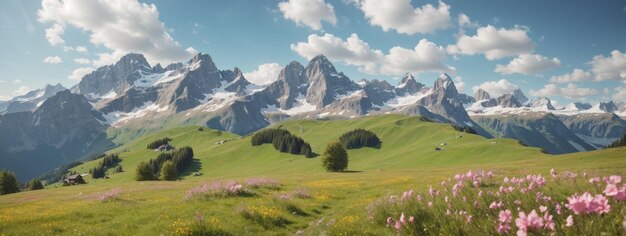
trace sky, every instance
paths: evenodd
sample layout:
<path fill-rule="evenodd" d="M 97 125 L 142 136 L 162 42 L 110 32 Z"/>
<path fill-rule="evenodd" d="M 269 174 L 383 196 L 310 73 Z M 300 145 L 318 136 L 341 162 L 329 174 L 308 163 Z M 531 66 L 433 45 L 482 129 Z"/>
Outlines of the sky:
<path fill-rule="evenodd" d="M 562 105 L 575 101 L 594 102 L 610 100 L 626 101 L 626 3 L 622 0 L 590 1 L 546 1 L 542 0 L 510 1 L 329 0 L 208 1 L 104 0 L 6 0 L 0 3 L 0 100 L 4 100 L 50 84 L 60 83 L 67 87 L 73 86 L 86 74 L 101 66 L 112 64 L 124 54 L 132 52 L 143 53 L 152 65 L 186 61 L 198 52 L 210 54 L 219 69 L 240 68 L 248 79 L 257 84 L 266 84 L 274 80 L 282 67 L 294 60 L 306 65 L 307 60 L 319 54 L 325 54 L 338 69 L 354 80 L 367 79 L 382 79 L 394 84 L 408 71 L 420 82 L 430 86 L 442 71 L 451 75 L 460 91 L 472 95 L 479 87 L 496 96 L 521 88 L 530 98 L 546 96 Z"/>

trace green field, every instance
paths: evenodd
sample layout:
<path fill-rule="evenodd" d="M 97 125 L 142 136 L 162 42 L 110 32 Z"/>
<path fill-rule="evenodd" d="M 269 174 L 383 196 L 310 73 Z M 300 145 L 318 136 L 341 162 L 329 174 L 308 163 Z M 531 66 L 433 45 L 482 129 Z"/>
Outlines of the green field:
<path fill-rule="evenodd" d="M 233 134 L 195 127 L 175 128 L 144 136 L 109 152 L 121 154 L 123 173 L 109 173 L 110 178 L 93 180 L 87 176 L 88 184 L 68 187 L 50 185 L 47 189 L 0 196 L 0 234 L 13 235 L 172 235 L 189 233 L 194 227 L 196 214 L 202 215 L 204 219 L 220 231 L 236 235 L 292 235 L 299 231 L 305 234 L 317 235 L 324 233 L 335 235 L 355 233 L 393 235 L 395 231 L 373 223 L 367 217 L 366 205 L 378 198 L 412 189 L 423 191 L 455 174 L 469 170 L 491 170 L 500 175 L 547 174 L 552 167 L 560 171 L 584 171 L 590 174 L 608 175 L 613 174 L 626 175 L 626 149 L 619 148 L 563 155 L 549 155 L 536 148 L 526 147 L 511 139 L 486 139 L 480 136 L 458 132 L 449 125 L 424 121 L 419 118 L 399 115 L 381 115 L 348 120 L 294 120 L 275 125 L 286 129 L 310 143 L 315 153 L 321 154 L 326 144 L 336 140 L 345 132 L 358 128 L 367 129 L 377 134 L 383 142 L 381 149 L 367 148 L 349 150 L 349 171 L 338 173 L 327 173 L 321 165 L 321 157 L 307 158 L 303 156 L 280 153 L 268 144 L 255 147 L 251 146 L 249 137 L 240 137 Z M 138 182 L 133 180 L 138 162 L 157 157 L 157 152 L 145 149 L 148 143 L 169 136 L 174 147 L 192 146 L 197 162 L 176 182 L 156 181 Z M 189 201 L 184 200 L 187 191 L 206 182 L 233 180 L 243 181 L 253 177 L 265 177 L 275 179 L 283 185 L 278 189 L 253 189 L 254 195 Z M 256 209 L 280 220 L 281 224 L 269 225 L 241 216 L 241 209 Z M 277 200 L 276 196 L 303 188 L 311 194 L 312 198 L 294 199 L 287 203 Z M 116 188 L 121 191 L 120 200 L 102 202 L 98 200 L 98 195 Z M 92 161 L 74 168 L 78 173 L 85 173 L 98 162 Z M 444 151 L 434 151 L 434 147 L 442 147 Z M 230 140 L 222 144 L 216 142 Z"/>

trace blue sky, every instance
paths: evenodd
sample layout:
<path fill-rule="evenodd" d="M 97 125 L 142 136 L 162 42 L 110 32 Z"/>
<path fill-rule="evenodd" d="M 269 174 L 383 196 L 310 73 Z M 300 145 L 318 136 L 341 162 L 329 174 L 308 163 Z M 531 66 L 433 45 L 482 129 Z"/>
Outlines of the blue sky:
<path fill-rule="evenodd" d="M 473 87 L 479 86 L 493 93 L 503 93 L 517 87 L 532 97 L 548 96 L 562 104 L 576 100 L 592 102 L 611 99 L 626 101 L 626 2 L 614 0 L 602 1 L 430 1 L 390 0 L 379 2 L 372 0 L 192 1 L 81 1 L 77 4 L 55 0 L 33 1 L 8 0 L 0 2 L 0 87 L 0 100 L 49 84 L 61 83 L 67 87 L 75 85 L 78 76 L 102 65 L 111 63 L 123 53 L 136 50 L 147 55 L 151 63 L 161 62 L 184 61 L 194 52 L 210 53 L 219 69 L 238 67 L 251 76 L 261 77 L 275 74 L 278 66 L 296 60 L 304 64 L 312 54 L 326 53 L 337 68 L 353 79 L 384 79 L 395 85 L 403 73 L 411 71 L 420 82 L 430 85 L 441 71 L 447 71 L 462 85 L 464 93 L 473 94 Z M 94 23 L 88 8 L 97 9 L 111 8 Z M 107 29 L 101 28 L 102 22 L 127 19 L 128 22 L 110 22 Z M 469 18 L 466 24 L 459 24 L 459 13 Z M 55 24 L 62 28 L 62 35 L 54 30 Z M 171 39 L 153 40 L 167 34 Z M 55 31 L 58 38 L 49 38 Z M 123 34 L 133 35 L 132 41 Z M 157 20 L 137 20 L 152 17 Z M 366 44 L 368 48 L 354 49 Z M 358 40 L 348 43 L 350 37 Z M 152 46 L 140 45 L 144 41 Z"/>

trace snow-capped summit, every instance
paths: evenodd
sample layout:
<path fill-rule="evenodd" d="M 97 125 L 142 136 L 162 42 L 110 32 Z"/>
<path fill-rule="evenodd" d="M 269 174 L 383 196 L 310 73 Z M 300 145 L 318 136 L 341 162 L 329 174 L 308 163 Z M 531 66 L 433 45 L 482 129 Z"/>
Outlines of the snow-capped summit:
<path fill-rule="evenodd" d="M 396 94 L 402 96 L 406 94 L 414 94 L 420 91 L 424 86 L 424 85 L 416 81 L 412 74 L 411 73 L 407 73 L 398 84 L 395 89 Z"/>
<path fill-rule="evenodd" d="M 491 99 L 490 94 L 481 88 L 479 88 L 474 94 L 474 98 L 478 101 L 484 100 L 488 100 Z"/>
<path fill-rule="evenodd" d="M 540 110 L 547 110 L 545 111 L 552 110 L 556 110 L 549 99 L 546 97 L 542 97 L 538 99 L 533 101 L 532 100 L 530 106 L 534 108 L 536 108 Z"/>
<path fill-rule="evenodd" d="M 525 105 L 530 101 L 520 89 L 517 89 L 512 93 L 519 102 L 520 104 Z"/>
<path fill-rule="evenodd" d="M 62 91 L 67 89 L 60 84 L 52 85 L 47 84 L 43 87 L 45 88 L 33 90 L 23 95 L 15 97 L 8 101 L 4 102 L 4 105 L 0 107 L 0 114 L 12 113 L 32 110 L 40 106 L 44 101 Z"/>

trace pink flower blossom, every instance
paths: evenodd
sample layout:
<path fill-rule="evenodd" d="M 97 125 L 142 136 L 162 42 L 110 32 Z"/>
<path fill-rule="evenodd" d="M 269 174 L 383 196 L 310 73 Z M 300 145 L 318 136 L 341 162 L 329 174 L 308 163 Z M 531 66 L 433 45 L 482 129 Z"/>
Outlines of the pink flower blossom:
<path fill-rule="evenodd" d="M 516 226 L 517 224 L 518 229 L 517 234 L 518 236 L 523 235 L 527 235 L 527 232 L 532 231 L 530 232 L 535 232 L 543 228 L 544 224 L 544 219 L 537 214 L 535 210 L 532 210 L 527 216 L 523 211 L 519 212 L 519 216 L 515 221 Z"/>
<path fill-rule="evenodd" d="M 409 221 L 410 223 L 414 223 L 415 219 L 415 217 L 414 216 L 410 216 Z"/>
<path fill-rule="evenodd" d="M 403 223 L 401 224 L 406 224 L 406 221 L 404 212 L 402 212 L 400 218 L 399 217 L 399 222 Z"/>
<path fill-rule="evenodd" d="M 388 217 L 387 220 L 387 226 L 390 226 L 394 224 L 394 219 L 393 221 L 392 217 Z"/>
<path fill-rule="evenodd" d="M 590 193 L 586 192 L 579 196 L 576 194 L 569 197 L 568 198 L 569 203 L 567 205 L 568 209 L 572 210 L 576 215 L 590 213 L 594 213 L 601 214 L 610 212 L 611 207 L 608 203 L 608 199 L 602 195 L 596 195 L 594 198 Z"/>
<path fill-rule="evenodd" d="M 589 183 L 592 184 L 594 184 L 600 181 L 600 178 L 598 177 L 593 177 L 589 179 Z"/>
<path fill-rule="evenodd" d="M 548 214 L 548 212 L 547 211 L 544 215 L 543 219 L 544 221 L 544 228 L 547 229 L 552 230 L 550 231 L 555 231 L 555 224 L 553 220 L 553 216 Z"/>
<path fill-rule="evenodd" d="M 621 181 L 621 176 L 614 175 L 607 178 L 609 179 L 605 182 L 608 184 L 619 184 Z"/>
<path fill-rule="evenodd" d="M 573 226 L 574 222 L 573 216 L 571 215 L 569 215 L 566 220 L 566 226 L 569 227 Z"/>
<path fill-rule="evenodd" d="M 607 196 L 614 196 L 618 194 L 619 190 L 616 185 L 611 183 L 612 184 L 607 184 L 607 185 L 604 191 L 602 192 Z"/>
<path fill-rule="evenodd" d="M 540 208 L 540 212 L 544 213 L 545 212 L 546 212 L 548 208 L 545 206 L 540 206 L 539 210 Z"/>
<path fill-rule="evenodd" d="M 498 220 L 502 223 L 510 223 L 512 219 L 512 214 L 510 210 L 509 209 L 505 209 L 507 210 L 500 211 Z"/>
<path fill-rule="evenodd" d="M 395 228 L 399 233 L 402 229 L 403 224 L 399 221 L 398 220 L 395 224 Z"/>

